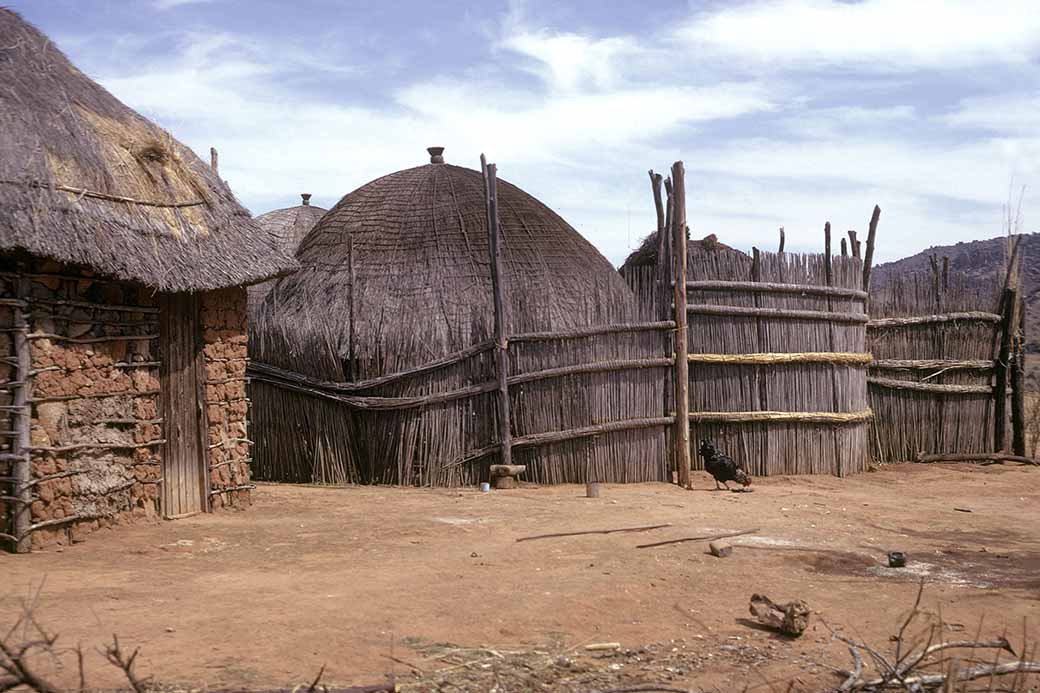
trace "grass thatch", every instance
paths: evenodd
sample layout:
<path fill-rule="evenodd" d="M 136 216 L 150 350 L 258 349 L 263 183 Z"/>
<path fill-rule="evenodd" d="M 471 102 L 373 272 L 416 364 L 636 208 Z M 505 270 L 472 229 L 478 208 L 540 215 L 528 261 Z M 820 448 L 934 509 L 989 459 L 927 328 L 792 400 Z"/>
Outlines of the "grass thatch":
<path fill-rule="evenodd" d="M 301 242 L 328 210 L 309 204 L 309 195 L 304 195 L 303 204 L 287 208 L 275 210 L 257 216 L 253 219 L 263 230 L 277 237 L 282 247 L 288 255 L 294 255 Z M 250 314 L 255 313 L 261 303 L 275 283 L 273 279 L 249 287 L 248 296 L 249 310 Z"/>
<path fill-rule="evenodd" d="M 48 39 L 10 10 L 0 8 L 0 205 L 0 249 L 23 248 L 36 255 L 89 266 L 106 275 L 138 282 L 163 291 L 205 290 L 255 282 L 291 270 L 296 264 L 281 248 L 276 237 L 259 229 L 222 180 L 187 147 L 129 108 L 74 67 Z"/>

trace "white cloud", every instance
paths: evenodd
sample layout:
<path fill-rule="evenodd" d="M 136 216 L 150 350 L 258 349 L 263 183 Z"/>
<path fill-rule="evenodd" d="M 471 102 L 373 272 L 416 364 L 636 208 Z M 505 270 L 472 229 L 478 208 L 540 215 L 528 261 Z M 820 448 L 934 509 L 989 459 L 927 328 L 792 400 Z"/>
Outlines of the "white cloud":
<path fill-rule="evenodd" d="M 962 100 L 957 109 L 942 119 L 946 124 L 960 128 L 979 128 L 999 133 L 1028 135 L 1040 133 L 1040 92 L 1029 94 L 1003 94 Z"/>
<path fill-rule="evenodd" d="M 899 71 L 926 68 L 952 69 L 986 63 L 1024 63 L 1040 54 L 1040 15 L 1033 0 L 1004 0 L 997 2 L 978 0 L 868 0 L 853 3 L 836 0 L 757 0 L 743 4 L 694 14 L 676 33 L 676 38 L 689 44 L 691 52 L 706 51 L 735 59 L 781 68 L 845 65 L 861 68 Z"/>
<path fill-rule="evenodd" d="M 553 89 L 571 91 L 588 85 L 601 90 L 616 86 L 620 80 L 620 66 L 618 61 L 642 55 L 644 51 L 631 37 L 612 37 L 597 39 L 571 33 L 554 33 L 544 30 L 536 31 L 522 30 L 503 39 L 501 46 L 535 61 L 534 71 Z"/>

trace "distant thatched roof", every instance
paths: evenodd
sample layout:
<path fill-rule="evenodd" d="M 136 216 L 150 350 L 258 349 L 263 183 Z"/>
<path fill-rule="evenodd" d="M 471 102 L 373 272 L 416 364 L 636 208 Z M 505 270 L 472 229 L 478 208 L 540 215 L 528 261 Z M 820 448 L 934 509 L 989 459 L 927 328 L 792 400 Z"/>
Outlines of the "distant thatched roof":
<path fill-rule="evenodd" d="M 300 243 L 303 239 L 328 210 L 309 204 L 310 194 L 302 194 L 302 204 L 292 207 L 275 210 L 257 216 L 253 219 L 262 229 L 277 236 L 290 254 L 294 254 Z"/>
<path fill-rule="evenodd" d="M 306 368 L 315 362 L 313 351 L 322 343 L 346 361 L 353 355 L 354 377 L 370 377 L 420 364 L 490 338 L 493 316 L 487 226 L 481 172 L 436 162 L 379 178 L 348 194 L 320 220 L 296 251 L 302 270 L 279 280 L 259 311 L 255 334 L 281 336 L 302 362 L 284 363 L 287 367 Z M 508 332 L 514 333 L 595 324 L 634 312 L 634 296 L 609 261 L 557 214 L 518 188 L 500 179 L 498 189 L 499 213 L 502 228 Z M 281 360 L 277 354 L 260 349 L 259 358 L 273 362 Z"/>
<path fill-rule="evenodd" d="M 310 204 L 309 200 L 312 195 L 304 193 L 302 197 L 302 204 L 292 207 L 275 210 L 257 216 L 253 219 L 263 230 L 277 237 L 283 248 L 289 255 L 294 255 L 301 241 L 324 215 L 328 210 Z M 271 280 L 251 286 L 249 290 L 249 311 L 254 312 L 276 282 Z"/>
<path fill-rule="evenodd" d="M 735 259 L 746 258 L 750 267 L 751 258 L 743 252 L 721 243 L 714 233 L 701 240 L 690 240 L 687 245 L 687 254 L 690 261 L 712 256 L 730 256 Z M 620 269 L 623 274 L 626 268 L 657 265 L 658 240 L 658 235 L 656 231 L 645 237 L 639 247 L 628 256 Z"/>
<path fill-rule="evenodd" d="M 22 249 L 61 261 L 88 265 L 99 272 L 167 291 L 200 290 L 252 283 L 296 267 L 272 234 L 261 232 L 227 187 L 194 153 L 157 126 L 136 113 L 74 67 L 48 39 L 10 10 L 0 9 L 0 250 Z"/>

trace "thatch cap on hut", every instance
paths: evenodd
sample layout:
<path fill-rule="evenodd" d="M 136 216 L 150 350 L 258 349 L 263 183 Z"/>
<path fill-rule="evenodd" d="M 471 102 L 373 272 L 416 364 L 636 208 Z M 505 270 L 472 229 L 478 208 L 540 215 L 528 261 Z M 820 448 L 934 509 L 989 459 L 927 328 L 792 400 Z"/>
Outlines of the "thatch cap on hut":
<path fill-rule="evenodd" d="M 736 259 L 745 258 L 750 262 L 750 257 L 746 254 L 719 241 L 715 234 L 711 234 L 700 240 L 690 240 L 687 244 L 687 252 L 688 258 L 693 259 L 703 256 L 718 255 Z M 621 268 L 622 274 L 627 268 L 656 265 L 658 252 L 658 235 L 656 231 L 644 238 L 639 247 L 627 257 Z"/>
<path fill-rule="evenodd" d="M 328 210 L 314 205 L 310 203 L 311 193 L 301 193 L 301 205 L 269 211 L 253 218 L 262 229 L 276 236 L 290 254 L 294 254 L 301 241 Z"/>
<path fill-rule="evenodd" d="M 323 217 L 296 250 L 302 270 L 280 280 L 261 308 L 256 330 L 288 340 L 292 353 L 303 356 L 313 349 L 300 342 L 330 344 L 341 360 L 355 362 L 352 377 L 370 377 L 421 364 L 490 338 L 493 314 L 484 184 L 480 171 L 444 163 L 441 148 L 430 148 L 431 163 L 384 176 L 349 193 Z M 498 205 L 502 234 L 507 330 L 511 333 L 564 329 L 631 317 L 636 309 L 633 295 L 609 261 L 554 211 L 515 186 L 499 178 Z M 269 351 L 262 359 L 281 360 Z M 287 366 L 303 367 L 310 364 L 283 363 Z"/>
<path fill-rule="evenodd" d="M 252 283 L 292 270 L 296 265 L 272 234 L 260 230 L 215 172 L 168 133 L 123 104 L 103 88 L 78 70 L 47 38 L 12 11 L 0 8 L 0 195 L 0 250 L 22 249 L 61 261 L 86 265 L 103 274 L 134 281 L 165 291 L 196 291 Z"/>

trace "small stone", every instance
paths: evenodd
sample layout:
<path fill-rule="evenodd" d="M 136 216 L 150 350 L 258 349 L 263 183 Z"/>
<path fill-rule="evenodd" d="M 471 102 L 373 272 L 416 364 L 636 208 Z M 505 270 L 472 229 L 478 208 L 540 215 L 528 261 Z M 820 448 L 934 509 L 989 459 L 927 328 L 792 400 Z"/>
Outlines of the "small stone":
<path fill-rule="evenodd" d="M 733 546 L 727 542 L 721 541 L 714 541 L 709 543 L 709 550 L 711 554 L 717 557 L 727 557 L 731 555 L 733 551 Z"/>

